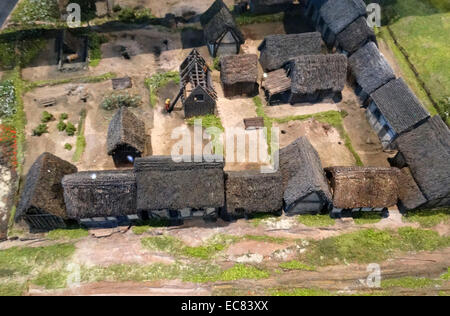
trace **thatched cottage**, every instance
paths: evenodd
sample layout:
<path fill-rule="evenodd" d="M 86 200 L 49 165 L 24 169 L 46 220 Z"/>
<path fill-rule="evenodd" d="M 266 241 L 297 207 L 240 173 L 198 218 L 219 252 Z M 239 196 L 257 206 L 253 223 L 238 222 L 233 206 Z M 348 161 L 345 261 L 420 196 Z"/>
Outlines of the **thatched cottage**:
<path fill-rule="evenodd" d="M 136 179 L 133 170 L 119 170 L 114 171 L 97 171 L 81 172 L 65 176 L 62 181 L 64 189 L 64 197 L 67 208 L 67 214 L 70 219 L 80 220 L 84 219 L 102 217 L 117 217 L 137 214 L 136 205 Z"/>
<path fill-rule="evenodd" d="M 430 115 L 421 104 L 418 99 L 403 80 L 402 78 L 391 81 L 383 86 L 370 95 L 369 104 L 366 113 L 368 121 L 379 137 L 384 148 L 388 148 L 393 141 L 400 135 L 415 128 L 428 119 Z"/>
<path fill-rule="evenodd" d="M 221 57 L 221 80 L 223 85 L 223 89 L 225 97 L 244 96 L 252 97 L 258 94 L 259 86 L 257 82 L 258 78 L 258 57 L 254 54 L 247 54 L 243 55 L 232 55 Z"/>
<path fill-rule="evenodd" d="M 352 55 L 357 50 L 365 45 L 369 42 L 377 43 L 376 37 L 373 30 L 369 27 L 365 18 L 364 17 L 360 17 L 348 26 L 341 32 L 336 36 L 336 46 L 339 51 L 348 56 Z"/>
<path fill-rule="evenodd" d="M 367 16 L 366 10 L 366 6 L 363 0 L 335 0 L 326 2 L 320 9 L 319 19 L 316 23 L 316 25 L 320 31 L 325 42 L 329 47 L 333 46 L 335 43 L 337 35 L 358 18 Z"/>
<path fill-rule="evenodd" d="M 280 172 L 270 173 L 262 173 L 258 170 L 256 171 L 245 171 L 227 172 L 225 177 L 226 203 L 227 214 L 233 218 L 240 218 L 255 213 L 275 213 L 281 211 L 283 206 L 283 196 L 282 177 Z"/>
<path fill-rule="evenodd" d="M 406 209 L 421 208 L 431 208 L 445 206 L 450 206 L 450 132 L 448 127 L 438 115 L 436 115 L 418 127 L 411 131 L 399 136 L 394 143 L 399 151 L 395 158 L 390 160 L 391 165 L 401 168 L 409 168 L 411 174 L 418 187 L 426 200 L 426 203 L 420 203 L 422 199 L 417 195 L 406 195 L 400 202 Z"/>
<path fill-rule="evenodd" d="M 176 210 L 187 208 L 199 209 L 214 208 L 222 208 L 224 205 L 224 160 L 211 155 L 211 160 L 204 157 L 189 157 L 192 162 L 174 162 L 171 156 L 149 156 L 151 157 L 138 158 L 135 163 L 135 168 L 138 192 L 137 195 L 138 205 L 137 205 L 139 211 Z"/>
<path fill-rule="evenodd" d="M 264 78 L 262 85 L 265 95 L 267 101 L 269 105 L 276 105 L 288 103 L 290 98 L 291 84 L 291 78 L 286 74 L 286 70 L 283 68 L 268 73 L 266 78 Z"/>
<path fill-rule="evenodd" d="M 345 86 L 347 77 L 347 57 L 342 54 L 329 54 L 327 55 L 306 55 L 297 57 L 290 62 L 288 66 L 291 80 L 291 93 L 289 103 L 292 104 L 307 102 L 316 102 L 325 99 L 330 99 L 336 102 L 340 102 L 342 95 L 341 93 Z"/>
<path fill-rule="evenodd" d="M 30 169 L 27 175 L 25 184 L 15 216 L 15 221 L 23 220 L 27 223 L 32 231 L 45 231 L 65 227 L 65 222 L 68 218 L 64 201 L 63 190 L 61 181 L 65 175 L 71 174 L 77 172 L 77 168 L 73 165 L 47 152 L 39 156 Z"/>
<path fill-rule="evenodd" d="M 212 82 L 211 71 L 206 62 L 196 49 L 193 49 L 180 66 L 180 89 L 179 93 L 171 104 L 172 110 L 180 98 L 183 105 L 186 118 L 210 114 L 215 114 L 217 95 Z"/>
<path fill-rule="evenodd" d="M 378 49 L 375 43 L 370 42 L 355 52 L 348 60 L 349 66 L 351 73 L 351 81 L 355 81 L 356 85 L 356 94 L 364 101 L 366 101 L 370 94 L 390 81 L 395 79 L 396 77 L 394 72 L 384 57 Z"/>
<path fill-rule="evenodd" d="M 213 4 L 200 18 L 201 24 L 204 30 L 205 39 L 210 53 L 213 57 L 232 54 L 239 54 L 241 45 L 245 43 L 244 36 L 236 23 L 233 16 L 228 8 L 222 0 L 216 0 Z"/>
<path fill-rule="evenodd" d="M 362 209 L 366 211 L 374 210 L 381 211 L 397 204 L 399 188 L 399 169 L 395 168 L 363 167 L 331 167 L 325 169 L 328 179 L 329 179 L 333 195 L 333 213 L 339 213 L 343 210 L 347 210 L 358 211 Z"/>
<path fill-rule="evenodd" d="M 300 55 L 307 55 L 320 54 L 322 51 L 322 39 L 320 33 L 316 32 L 310 32 L 312 33 L 290 34 L 270 35 L 265 38 L 258 48 L 260 52 L 260 63 L 264 71 L 268 72 L 279 69 L 292 59 Z"/>
<path fill-rule="evenodd" d="M 89 51 L 88 36 L 79 36 L 74 34 L 68 30 L 60 30 L 55 42 L 56 47 L 58 68 L 62 72 L 78 71 L 83 69 L 87 69 L 88 64 L 89 60 Z"/>
<path fill-rule="evenodd" d="M 301 137 L 286 147 L 280 150 L 279 155 L 280 168 L 282 175 L 284 192 L 283 196 L 285 212 L 290 215 L 294 214 L 315 213 L 328 210 L 332 202 L 332 198 L 319 155 L 306 137 Z"/>
<path fill-rule="evenodd" d="M 146 146 L 146 136 L 145 123 L 139 119 L 126 107 L 121 107 L 115 114 L 109 125 L 107 137 L 107 147 L 108 155 L 112 156 L 115 164 L 118 167 L 130 165 L 133 165 L 135 158 L 140 157 L 144 154 Z"/>

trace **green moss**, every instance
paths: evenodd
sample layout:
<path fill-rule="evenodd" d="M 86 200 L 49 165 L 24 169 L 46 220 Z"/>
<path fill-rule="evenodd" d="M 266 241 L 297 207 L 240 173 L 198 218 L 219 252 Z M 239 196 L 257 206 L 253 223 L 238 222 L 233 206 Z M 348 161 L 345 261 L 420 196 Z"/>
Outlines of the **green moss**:
<path fill-rule="evenodd" d="M 309 227 L 325 227 L 334 226 L 335 224 L 335 220 L 330 217 L 329 215 L 323 214 L 319 214 L 315 215 L 301 215 L 297 216 L 297 221 L 300 223 L 305 225 Z"/>
<path fill-rule="evenodd" d="M 382 219 L 381 215 L 376 213 L 364 212 L 359 212 L 361 213 L 355 215 L 354 218 L 354 223 L 358 225 L 375 224 L 381 221 Z"/>
<path fill-rule="evenodd" d="M 334 295 L 330 292 L 324 290 L 316 289 L 312 289 L 298 288 L 296 289 L 276 289 L 269 291 L 269 295 L 274 296 L 331 296 Z"/>
<path fill-rule="evenodd" d="M 157 105 L 158 101 L 158 90 L 164 87 L 170 82 L 174 82 L 179 85 L 180 81 L 180 76 L 178 72 L 174 71 L 175 72 L 158 73 L 149 78 L 145 79 L 145 83 L 149 90 L 150 94 L 150 104 L 153 108 Z"/>
<path fill-rule="evenodd" d="M 444 280 L 449 281 L 450 279 L 450 268 L 448 268 L 447 273 L 446 273 L 442 275 L 441 274 L 441 279 Z"/>
<path fill-rule="evenodd" d="M 411 211 L 406 214 L 403 218 L 403 222 L 415 223 L 419 223 L 422 227 L 426 228 L 430 228 L 435 226 L 441 223 L 450 223 L 450 209 L 435 209 L 433 210 L 425 210 Z"/>
<path fill-rule="evenodd" d="M 238 264 L 227 270 L 223 271 L 220 277 L 220 280 L 225 281 L 230 281 L 244 279 L 264 279 L 269 277 L 270 273 L 267 271 L 259 269 L 255 267 L 241 264 Z"/>
<path fill-rule="evenodd" d="M 401 278 L 393 279 L 383 280 L 381 284 L 382 288 L 397 288 L 418 289 L 427 288 L 436 286 L 441 284 L 441 281 L 424 278 L 408 277 L 403 277 L 405 278 Z"/>
<path fill-rule="evenodd" d="M 450 237 L 441 237 L 438 232 L 430 230 L 416 229 L 408 227 L 398 229 L 398 233 L 399 237 L 397 240 L 399 244 L 399 248 L 404 251 L 434 251 L 434 250 L 450 246 Z"/>
<path fill-rule="evenodd" d="M 36 278 L 32 280 L 32 283 L 38 286 L 42 287 L 46 289 L 61 289 L 66 287 L 67 285 L 67 280 L 69 273 L 69 272 L 62 269 L 60 271 L 59 269 L 55 271 L 49 271 L 41 272 Z"/>
<path fill-rule="evenodd" d="M 308 265 L 298 261 L 299 260 L 291 260 L 293 261 L 284 262 L 279 265 L 279 267 L 285 270 L 293 270 L 312 271 L 316 271 L 316 267 Z"/>
<path fill-rule="evenodd" d="M 89 236 L 89 232 L 85 229 L 84 229 L 78 228 L 80 229 L 59 229 L 51 231 L 47 234 L 47 238 L 53 240 L 74 240 L 82 238 Z"/>

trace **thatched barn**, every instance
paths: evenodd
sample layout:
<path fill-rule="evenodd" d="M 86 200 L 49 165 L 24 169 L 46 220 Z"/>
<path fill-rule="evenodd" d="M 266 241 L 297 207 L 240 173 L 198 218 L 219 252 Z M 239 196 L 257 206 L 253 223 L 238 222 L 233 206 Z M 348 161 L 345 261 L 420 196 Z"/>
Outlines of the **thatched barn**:
<path fill-rule="evenodd" d="M 180 162 L 174 162 L 171 156 L 149 156 L 151 157 L 138 158 L 135 163 L 136 178 L 138 191 L 137 196 L 137 206 L 139 211 L 168 210 L 177 210 L 187 208 L 199 209 L 214 208 L 220 208 L 224 206 L 224 164 L 223 159 L 213 156 L 209 160 L 205 157 L 189 157 L 192 162 L 185 162 L 186 159 Z"/>
<path fill-rule="evenodd" d="M 77 172 L 77 168 L 73 165 L 47 152 L 40 155 L 31 167 L 27 175 L 25 184 L 15 216 L 15 221 L 23 220 L 27 223 L 32 231 L 42 231 L 55 229 L 65 227 L 65 222 L 68 218 L 64 201 L 63 190 L 61 181 L 65 175 L 71 174 Z"/>
<path fill-rule="evenodd" d="M 268 73 L 262 84 L 266 99 L 269 105 L 277 105 L 281 104 L 288 103 L 290 98 L 291 83 L 291 78 L 286 74 L 286 70 L 282 68 Z"/>
<path fill-rule="evenodd" d="M 331 48 L 335 43 L 337 35 L 358 18 L 367 16 L 366 9 L 366 5 L 363 0 L 332 0 L 334 1 L 329 1 L 322 5 L 320 9 L 319 19 L 316 23 L 316 26 L 320 31 L 325 42 Z"/>
<path fill-rule="evenodd" d="M 369 42 L 373 42 L 377 43 L 376 37 L 373 30 L 369 27 L 365 18 L 364 17 L 360 17 L 348 26 L 341 32 L 336 36 L 336 46 L 339 51 L 349 56 Z"/>
<path fill-rule="evenodd" d="M 399 169 L 395 168 L 363 167 L 331 167 L 325 169 L 328 178 L 330 182 L 333 198 L 334 213 L 338 213 L 342 210 L 351 210 L 356 211 L 361 209 L 370 210 L 382 210 L 397 204 L 399 192 Z"/>
<path fill-rule="evenodd" d="M 236 23 L 232 14 L 228 8 L 222 0 L 216 0 L 208 10 L 200 16 L 201 24 L 204 30 L 204 34 L 210 54 L 214 57 L 224 55 L 239 54 L 241 45 L 245 43 L 244 36 Z"/>
<path fill-rule="evenodd" d="M 89 44 L 87 36 L 79 36 L 74 34 L 68 30 L 61 30 L 58 34 L 55 43 L 56 47 L 58 68 L 59 70 L 64 72 L 75 71 L 86 69 L 89 61 Z"/>
<path fill-rule="evenodd" d="M 347 77 L 347 57 L 342 54 L 329 54 L 327 55 L 306 55 L 297 57 L 291 61 L 288 67 L 291 80 L 291 93 L 289 103 L 292 104 L 307 102 L 315 102 L 326 99 L 332 100 L 339 103 L 343 97 L 341 93 L 345 86 Z"/>
<path fill-rule="evenodd" d="M 256 14 L 269 14 L 281 12 L 288 10 L 292 5 L 294 1 L 292 0 L 249 0 L 248 2 L 249 10 L 251 13 Z"/>
<path fill-rule="evenodd" d="M 115 164 L 118 167 L 130 165 L 133 165 L 135 158 L 140 157 L 144 154 L 146 146 L 146 136 L 145 123 L 139 119 L 126 107 L 121 107 L 115 114 L 109 125 L 107 139 L 107 147 L 108 155 L 112 156 Z"/>
<path fill-rule="evenodd" d="M 368 121 L 379 137 L 384 148 L 388 148 L 393 141 L 401 134 L 413 129 L 428 119 L 430 115 L 404 81 L 402 78 L 391 81 L 383 86 L 370 95 L 369 101 L 369 105 L 366 111 Z"/>
<path fill-rule="evenodd" d="M 281 211 L 283 206 L 283 196 L 282 177 L 280 172 L 272 173 L 262 173 L 258 170 L 256 171 L 245 171 L 227 172 L 225 177 L 226 205 L 227 214 L 234 218 L 240 218 L 255 213 L 275 213 Z"/>
<path fill-rule="evenodd" d="M 409 167 L 411 173 L 427 202 L 419 207 L 430 208 L 444 206 L 450 206 L 450 132 L 448 127 L 438 115 L 436 115 L 418 127 L 411 131 L 399 136 L 394 144 L 398 148 L 399 152 L 395 158 L 390 160 L 391 165 L 401 168 Z"/>
<path fill-rule="evenodd" d="M 319 155 L 306 137 L 301 137 L 286 147 L 280 150 L 279 155 L 280 169 L 282 174 L 284 191 L 283 196 L 285 212 L 289 214 L 315 213 L 330 209 L 332 198 Z"/>
<path fill-rule="evenodd" d="M 62 181 L 64 189 L 64 197 L 67 209 L 68 218 L 77 220 L 101 217 L 117 217 L 137 214 L 136 203 L 136 180 L 133 170 L 116 170 L 114 171 L 97 171 L 81 172 L 65 176 Z"/>
<path fill-rule="evenodd" d="M 252 97 L 258 94 L 259 86 L 257 82 L 258 80 L 258 57 L 254 54 L 247 54 L 243 55 L 232 55 L 221 57 L 221 80 L 223 85 L 223 89 L 225 97 L 244 96 Z"/>
<path fill-rule="evenodd" d="M 265 72 L 269 72 L 283 67 L 290 60 L 300 55 L 305 55 L 320 54 L 322 51 L 322 39 L 320 33 L 316 32 L 310 32 L 312 33 L 290 34 L 269 35 L 265 38 L 258 48 L 260 52 L 260 64 Z"/>
<path fill-rule="evenodd" d="M 196 49 L 193 49 L 180 66 L 180 89 L 178 94 L 173 101 L 170 107 L 172 110 L 180 98 L 183 105 L 186 118 L 210 114 L 215 114 L 217 95 L 212 82 L 211 71 L 206 62 Z"/>
<path fill-rule="evenodd" d="M 366 101 L 370 94 L 390 81 L 395 79 L 396 77 L 394 72 L 384 57 L 378 49 L 375 43 L 369 42 L 349 57 L 348 61 L 351 74 L 351 81 L 356 81 L 356 94 L 364 101 Z"/>

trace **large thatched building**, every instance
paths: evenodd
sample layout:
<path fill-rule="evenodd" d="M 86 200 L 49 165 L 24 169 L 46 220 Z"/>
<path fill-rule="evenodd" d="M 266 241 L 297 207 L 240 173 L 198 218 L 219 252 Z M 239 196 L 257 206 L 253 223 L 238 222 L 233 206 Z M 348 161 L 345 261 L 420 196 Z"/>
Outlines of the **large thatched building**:
<path fill-rule="evenodd" d="M 84 219 L 102 217 L 117 217 L 137 214 L 136 205 L 136 179 L 133 170 L 123 170 L 119 171 L 98 171 L 82 172 L 65 176 L 62 182 L 64 189 L 64 197 L 67 208 L 67 214 L 70 219 L 80 220 Z"/>
<path fill-rule="evenodd" d="M 112 156 L 115 164 L 118 167 L 130 165 L 133 165 L 135 158 L 140 157 L 144 154 L 146 145 L 146 136 L 145 123 L 139 119 L 126 107 L 122 107 L 116 112 L 109 125 L 107 140 L 107 147 L 108 155 Z"/>
<path fill-rule="evenodd" d="M 289 214 L 315 213 L 330 209 L 332 198 L 319 155 L 306 137 L 301 137 L 288 146 L 280 150 L 279 155 L 280 169 L 282 173 L 284 193 L 283 195 L 285 212 Z"/>
<path fill-rule="evenodd" d="M 399 152 L 395 158 L 390 160 L 392 165 L 401 168 L 409 167 L 411 174 L 413 178 L 426 200 L 426 203 L 420 204 L 421 197 L 410 195 L 410 198 L 405 198 L 399 202 L 407 209 L 420 208 L 430 208 L 444 206 L 450 206 L 450 132 L 448 127 L 439 116 L 435 116 L 415 129 L 398 137 L 394 144 L 398 147 Z M 417 200 L 412 200 L 411 196 Z"/>
<path fill-rule="evenodd" d="M 204 157 L 189 157 L 192 162 L 185 162 L 186 160 L 179 162 L 174 162 L 171 156 L 150 156 L 152 157 L 138 158 L 135 163 L 135 168 L 138 192 L 137 197 L 138 201 L 137 206 L 139 211 L 176 210 L 187 208 L 199 209 L 214 208 L 222 208 L 224 205 L 224 162 L 212 155 L 211 160 Z"/>
<path fill-rule="evenodd" d="M 65 175 L 71 174 L 77 172 L 77 168 L 73 165 L 49 153 L 44 153 L 37 158 L 31 167 L 27 175 L 25 184 L 15 216 L 15 221 L 23 220 L 27 223 L 32 231 L 42 231 L 65 227 L 65 222 L 68 218 L 64 201 L 63 190 L 61 181 Z"/>
<path fill-rule="evenodd" d="M 364 17 L 360 17 L 348 26 L 341 32 L 336 36 L 336 45 L 337 49 L 348 56 L 349 56 L 369 42 L 373 42 L 377 43 L 375 34 L 373 30 L 369 27 L 365 18 Z"/>
<path fill-rule="evenodd" d="M 227 214 L 234 218 L 244 217 L 253 213 L 273 213 L 281 211 L 283 206 L 283 196 L 282 177 L 280 172 L 272 173 L 262 173 L 259 171 L 245 171 L 227 172 L 225 184 L 226 196 L 226 206 Z"/>
<path fill-rule="evenodd" d="M 292 59 L 300 55 L 305 55 L 320 54 L 322 51 L 322 39 L 320 33 L 316 32 L 310 32 L 312 33 L 290 34 L 270 35 L 265 38 L 258 48 L 261 53 L 260 56 L 260 63 L 264 71 L 268 72 L 279 69 Z"/>
<path fill-rule="evenodd" d="M 290 104 L 309 102 L 315 102 L 326 99 L 330 99 L 339 102 L 343 98 L 341 93 L 345 86 L 347 77 L 347 57 L 342 54 L 330 54 L 326 55 L 308 55 L 300 56 L 292 60 L 288 67 L 291 80 L 291 93 L 289 101 Z"/>
<path fill-rule="evenodd" d="M 318 29 L 319 29 L 326 44 L 330 47 L 334 45 L 336 40 L 336 36 L 340 33 L 353 22 L 359 18 L 367 16 L 366 9 L 366 5 L 363 0 L 334 0 L 332 1 L 328 1 L 321 6 L 318 21 L 315 21 Z"/>
<path fill-rule="evenodd" d="M 252 97 L 258 94 L 259 86 L 257 82 L 258 78 L 258 57 L 254 54 L 247 54 L 243 55 L 232 55 L 221 57 L 221 79 L 225 97 L 244 96 Z"/>
<path fill-rule="evenodd" d="M 268 73 L 262 84 L 266 99 L 269 105 L 277 105 L 282 104 L 289 103 L 291 87 L 292 82 L 290 77 L 286 75 L 286 70 L 283 68 Z"/>
<path fill-rule="evenodd" d="M 360 167 L 332 167 L 324 169 L 330 182 L 333 195 L 333 212 L 339 213 L 342 210 L 382 210 L 397 204 L 399 192 L 399 177 L 400 171 L 396 168 Z"/>
<path fill-rule="evenodd" d="M 400 135 L 415 128 L 428 119 L 430 115 L 421 104 L 418 99 L 403 80 L 402 78 L 391 81 L 383 86 L 370 95 L 369 104 L 366 113 L 368 121 L 379 137 L 384 148 L 389 147 L 392 142 Z"/>
<path fill-rule="evenodd" d="M 210 54 L 214 57 L 222 55 L 239 54 L 241 45 L 245 43 L 244 36 L 236 23 L 233 16 L 228 8 L 222 0 L 216 0 L 213 4 L 200 18 L 201 24 L 204 30 L 204 34 Z"/>
<path fill-rule="evenodd" d="M 356 84 L 356 92 L 364 102 L 366 101 L 370 94 L 390 81 L 396 78 L 394 72 L 384 57 L 378 49 L 375 43 L 370 42 L 358 50 L 350 57 L 348 61 L 351 74 L 351 78 Z"/>

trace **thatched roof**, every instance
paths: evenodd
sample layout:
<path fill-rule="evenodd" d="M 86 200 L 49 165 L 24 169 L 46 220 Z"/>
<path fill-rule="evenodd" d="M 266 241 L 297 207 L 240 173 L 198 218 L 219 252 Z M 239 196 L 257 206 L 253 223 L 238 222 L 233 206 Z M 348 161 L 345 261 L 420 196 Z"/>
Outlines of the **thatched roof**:
<path fill-rule="evenodd" d="M 130 146 L 142 153 L 145 151 L 146 137 L 145 123 L 139 119 L 126 107 L 121 107 L 116 113 L 109 124 L 107 140 L 107 150 L 109 155 L 112 155 L 117 148 L 124 145 Z"/>
<path fill-rule="evenodd" d="M 439 116 L 435 116 L 415 129 L 398 137 L 395 143 L 407 163 L 416 182 L 426 198 L 430 201 L 446 197 L 450 195 L 450 133 L 449 129 Z"/>
<path fill-rule="evenodd" d="M 335 0 L 326 2 L 320 9 L 320 15 L 323 19 L 325 23 L 331 30 L 334 34 L 338 34 L 347 27 L 347 26 L 358 18 L 366 15 L 366 6 L 363 0 Z"/>
<path fill-rule="evenodd" d="M 399 206 L 400 210 L 404 211 L 411 210 L 418 208 L 426 203 L 427 201 L 417 185 L 411 173 L 409 168 L 402 168 L 399 177 Z"/>
<path fill-rule="evenodd" d="M 353 54 L 348 60 L 351 71 L 357 82 L 367 94 L 373 93 L 374 91 L 395 78 L 394 72 L 386 60 L 379 51 L 375 43 L 369 42 Z"/>
<path fill-rule="evenodd" d="M 135 162 L 135 169 L 138 188 L 138 210 L 151 210 L 193 208 L 199 209 L 213 207 L 224 207 L 224 162 L 208 162 L 205 157 L 195 157 L 191 158 L 191 162 L 174 162 L 170 156 L 150 156 L 152 157 L 138 158 Z"/>
<path fill-rule="evenodd" d="M 136 180 L 132 169 L 116 171 L 98 171 L 82 172 L 70 175 L 64 177 L 62 184 L 64 188 L 64 197 L 69 218 L 74 219 L 78 219 L 100 217 L 119 216 L 132 215 L 137 214 L 136 205 Z"/>
<path fill-rule="evenodd" d="M 400 134 L 413 128 L 418 124 L 429 118 L 430 115 L 427 110 L 423 107 L 418 99 L 401 77 L 400 79 L 393 80 L 380 88 L 370 95 L 372 100 L 376 103 L 377 107 L 386 120 L 396 133 Z"/>
<path fill-rule="evenodd" d="M 258 48 L 259 51 L 261 51 L 260 62 L 265 72 L 273 71 L 280 68 L 291 59 L 300 55 L 320 54 L 322 49 L 322 41 L 321 34 L 317 32 L 311 32 L 313 33 L 290 34 L 270 35 L 265 38 Z"/>
<path fill-rule="evenodd" d="M 398 179 L 400 171 L 396 168 L 360 167 L 332 167 L 325 169 L 328 177 L 330 181 L 333 193 L 333 204 L 335 208 L 346 209 L 360 208 L 364 207 L 377 208 L 382 208 L 396 205 L 398 200 L 398 190 L 399 184 Z"/>
<path fill-rule="evenodd" d="M 327 55 L 311 55 L 299 56 L 292 60 L 291 74 L 290 75 L 292 81 L 291 90 L 293 94 L 311 94 L 317 91 L 326 90 L 331 90 L 334 92 L 339 92 L 343 90 L 345 86 L 347 77 L 347 59 L 345 55 L 341 54 L 329 54 Z"/>
<path fill-rule="evenodd" d="M 231 215 L 237 210 L 242 209 L 248 212 L 272 212 L 281 210 L 283 205 L 283 195 L 282 178 L 280 172 L 274 173 L 262 173 L 259 171 L 238 171 L 236 172 L 227 172 L 225 185 L 226 191 L 226 202 L 227 210 Z"/>
<path fill-rule="evenodd" d="M 290 207 L 294 206 L 295 203 L 313 193 L 317 193 L 326 203 L 331 203 L 332 198 L 322 166 L 320 158 L 317 152 L 306 137 L 301 137 L 288 146 L 280 150 L 279 156 L 280 168 L 283 177 L 284 197 L 284 202 L 287 208 L 286 210 L 288 213 Z"/>
<path fill-rule="evenodd" d="M 208 43 L 212 44 L 216 42 L 225 32 L 230 31 L 237 37 L 239 43 L 243 44 L 245 41 L 244 37 L 236 23 L 230 11 L 227 7 L 222 0 L 216 0 L 213 4 L 205 13 L 201 15 L 200 20 L 204 30 L 205 37 Z"/>
<path fill-rule="evenodd" d="M 250 3 L 257 5 L 264 5 L 269 6 L 273 5 L 286 4 L 292 4 L 293 2 L 293 0 L 250 0 Z"/>
<path fill-rule="evenodd" d="M 307 0 L 307 4 L 310 5 L 316 9 L 316 10 L 321 8 L 328 0 Z"/>
<path fill-rule="evenodd" d="M 77 168 L 73 165 L 49 153 L 45 152 L 38 157 L 31 167 L 27 175 L 25 184 L 15 216 L 16 220 L 20 219 L 22 215 L 26 215 L 27 211 L 33 214 L 51 214 L 67 220 L 66 208 L 64 203 L 63 190 L 61 185 L 61 181 L 65 175 L 77 172 Z"/>
<path fill-rule="evenodd" d="M 231 85 L 237 83 L 253 83 L 257 82 L 258 76 L 258 59 L 257 55 L 253 54 L 246 54 L 244 55 L 233 55 L 225 56 L 221 58 L 221 79 L 223 83 L 227 85 Z"/>
<path fill-rule="evenodd" d="M 345 51 L 351 54 L 370 41 L 376 42 L 376 38 L 374 33 L 372 29 L 367 25 L 367 21 L 364 17 L 360 17 L 348 26 L 340 33 L 336 37 L 337 44 L 336 45 Z"/>
<path fill-rule="evenodd" d="M 291 78 L 287 76 L 285 69 L 279 69 L 272 72 L 268 73 L 266 78 L 264 80 L 262 85 L 263 89 L 267 91 L 269 95 L 273 95 L 277 94 L 282 93 L 291 89 Z"/>

